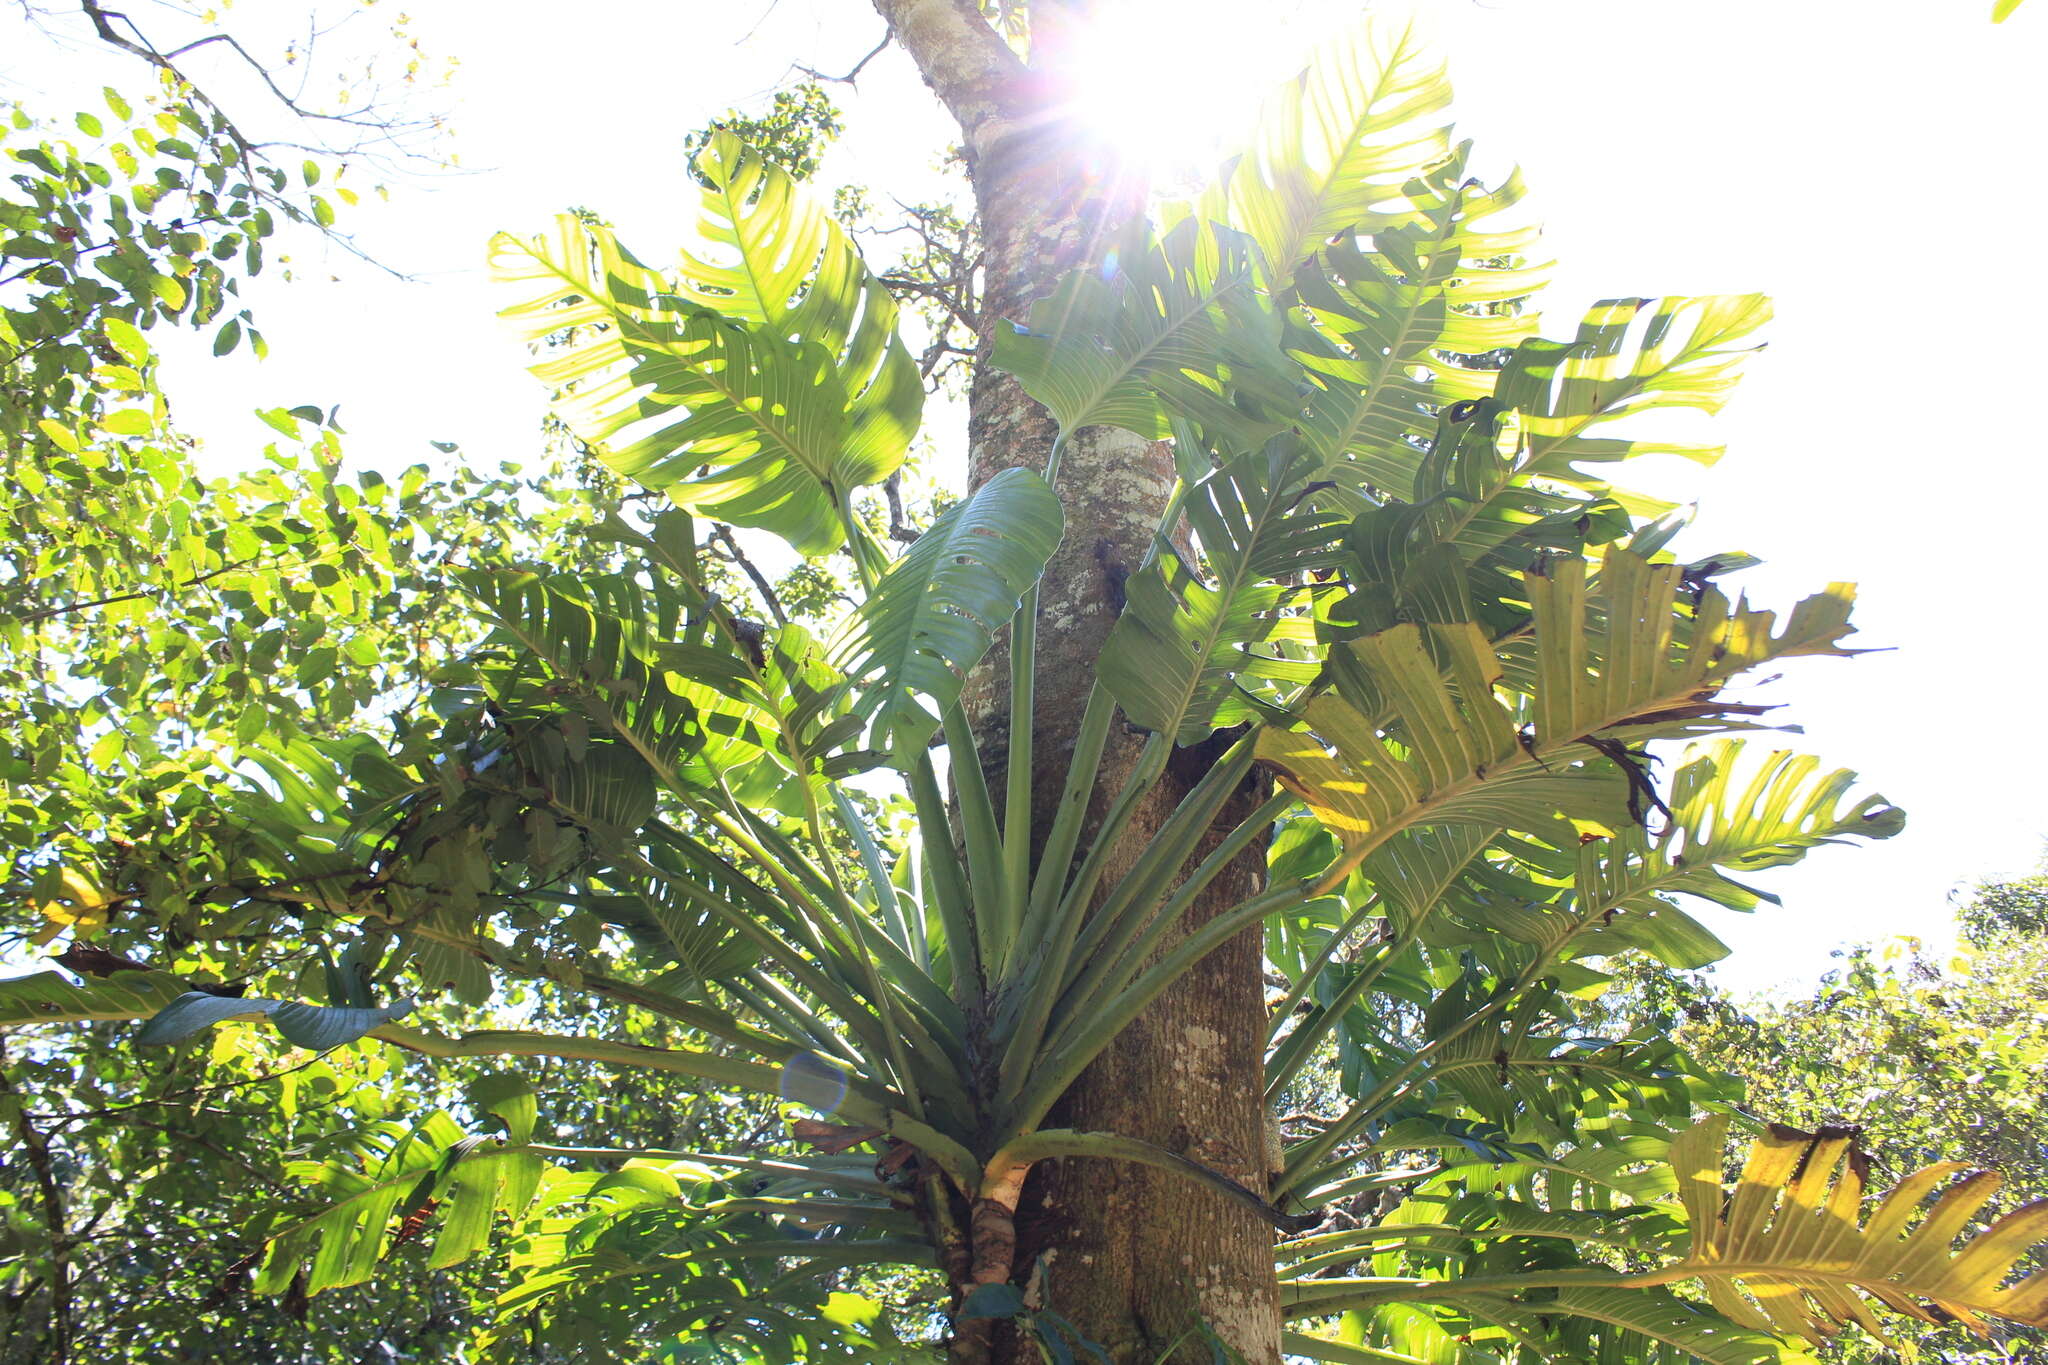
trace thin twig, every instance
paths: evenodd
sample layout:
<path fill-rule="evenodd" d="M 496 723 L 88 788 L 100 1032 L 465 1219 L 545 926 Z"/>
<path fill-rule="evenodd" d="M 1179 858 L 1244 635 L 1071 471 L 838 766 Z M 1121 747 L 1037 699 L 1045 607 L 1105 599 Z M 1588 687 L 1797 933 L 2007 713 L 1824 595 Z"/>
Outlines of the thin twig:
<path fill-rule="evenodd" d="M 308 108 L 277 84 L 266 69 L 229 34 L 216 34 L 179 47 L 169 55 L 158 49 L 131 17 L 123 12 L 106 8 L 99 0 L 80 0 L 80 7 L 100 40 L 172 76 L 184 89 L 192 105 L 212 113 L 219 132 L 233 144 L 238 162 L 256 200 L 273 204 L 296 221 L 311 221 L 311 216 L 287 198 L 264 187 L 257 169 L 268 164 L 260 154 L 273 147 L 290 147 L 321 156 L 369 156 L 371 133 L 392 147 L 400 158 L 419 155 L 406 150 L 397 134 L 409 125 L 374 115 L 374 98 L 357 114 L 331 114 Z M 256 72 L 273 96 L 298 118 L 342 124 L 362 134 L 351 147 L 311 146 L 280 142 L 262 142 L 249 138 L 222 105 L 186 74 L 172 57 L 215 42 L 226 43 Z M 324 225 L 320 229 L 326 237 L 354 255 L 399 279 L 409 278 L 370 256 L 347 235 Z M 431 127 L 430 121 L 413 121 L 411 128 Z M 126 36 L 116 28 L 116 21 L 134 36 Z"/>
<path fill-rule="evenodd" d="M 829 75 L 798 63 L 794 68 L 815 81 L 845 84 L 856 87 L 858 77 L 866 66 L 887 48 L 891 35 L 885 30 L 884 35 L 874 48 L 858 61 L 849 72 L 842 76 Z"/>
<path fill-rule="evenodd" d="M 326 1053 L 320 1052 L 290 1066 L 233 1081 L 187 1088 L 129 1104 L 65 1114 L 36 1115 L 44 1122 L 63 1125 L 122 1114 L 157 1105 L 176 1104 L 202 1096 L 219 1094 L 260 1084 L 296 1073 L 325 1060 Z"/>
<path fill-rule="evenodd" d="M 165 52 L 159 51 L 127 13 L 106 8 L 97 0 L 81 0 L 81 7 L 102 40 L 168 72 L 197 91 L 196 87 L 175 64 L 175 58 L 210 45 L 221 44 L 233 50 L 255 73 L 272 95 L 289 111 L 299 118 L 336 123 L 389 135 L 393 126 L 389 121 L 370 116 L 369 108 L 350 114 L 329 113 L 308 107 L 278 85 L 266 67 L 249 53 L 231 33 L 215 33 Z M 134 38 L 127 38 L 115 31 L 114 20 L 125 26 Z M 206 103 L 218 111 L 218 104 L 201 94 Z"/>
<path fill-rule="evenodd" d="M 49 266 L 51 262 L 46 258 L 36 258 L 14 273 L 0 277 L 0 286 L 11 284 L 28 277 Z M 205 225 L 217 225 L 229 222 L 227 218 L 217 215 L 202 215 L 191 219 L 178 218 L 165 225 L 168 230 Z M 124 245 L 124 240 L 115 239 L 78 248 L 72 253 L 74 257 L 81 258 L 108 250 L 117 249 Z M 16 352 L 17 356 L 26 353 L 26 348 L 21 352 Z"/>
<path fill-rule="evenodd" d="M 30 624 L 99 607 L 152 597 L 160 593 L 173 592 L 198 586 L 219 577 L 246 569 L 262 561 L 250 558 L 164 587 L 144 588 L 91 599 L 37 608 L 19 613 L 15 619 L 22 624 Z"/>
<path fill-rule="evenodd" d="M 725 548 L 725 556 L 746 574 L 780 627 L 788 625 L 788 618 L 768 580 L 746 555 L 734 536 L 730 527 L 722 523 L 713 523 L 713 535 Z"/>

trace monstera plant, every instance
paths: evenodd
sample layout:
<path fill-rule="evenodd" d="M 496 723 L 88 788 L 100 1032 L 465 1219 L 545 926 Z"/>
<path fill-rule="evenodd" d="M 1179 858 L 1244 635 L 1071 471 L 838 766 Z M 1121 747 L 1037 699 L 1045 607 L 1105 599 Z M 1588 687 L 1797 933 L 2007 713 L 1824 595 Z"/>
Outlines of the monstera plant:
<path fill-rule="evenodd" d="M 1848 654 L 1850 588 L 1834 583 L 1775 615 L 1717 582 L 1747 556 L 1674 554 L 1686 516 L 1614 480 L 1636 455 L 1716 456 L 1644 430 L 1650 409 L 1718 409 L 1769 311 L 1761 297 L 1608 299 L 1551 340 L 1531 307 L 1543 277 L 1516 180 L 1480 185 L 1449 128 L 1444 73 L 1404 32 L 1371 28 L 1321 54 L 1206 194 L 1116 222 L 1117 194 L 1051 207 L 1061 149 L 1017 130 L 1026 59 L 966 6 L 922 27 L 882 5 L 967 138 L 989 250 L 972 490 L 899 552 L 861 510 L 910 450 L 925 396 L 888 288 L 818 201 L 728 134 L 703 148 L 701 222 L 679 258 L 639 257 L 586 217 L 493 243 L 507 309 L 568 427 L 662 510 L 593 527 L 618 569 L 581 575 L 476 567 L 461 578 L 489 632 L 397 742 L 281 750 L 239 817 L 266 832 L 264 860 L 188 889 L 223 912 L 282 905 L 350 942 L 326 1004 L 220 999 L 135 970 L 83 985 L 32 976 L 0 996 L 12 1019 L 148 1017 L 160 1042 L 234 1014 L 263 1015 L 311 1046 L 364 1036 L 425 1057 L 548 1058 L 667 1074 L 680 1089 L 756 1094 L 781 1118 L 754 1147 L 704 1152 L 558 1144 L 543 1095 L 500 1075 L 473 1109 L 380 1124 L 344 1155 L 301 1163 L 326 1206 L 258 1230 L 257 1289 L 319 1291 L 369 1278 L 392 1242 L 431 1238 L 435 1265 L 468 1259 L 510 1228 L 512 1278 L 485 1349 L 511 1359 L 545 1343 L 578 1359 L 888 1360 L 1779 1361 L 1845 1323 L 1881 1333 L 1905 1317 L 2048 1322 L 2048 1280 L 2015 1275 L 2047 1231 L 2040 1208 L 1976 1227 L 1996 1177 L 1923 1170 L 1871 1205 L 1855 1134 L 1759 1128 L 1729 1190 L 1730 1087 L 1656 1036 L 1589 1037 L 1577 1013 L 1623 950 L 1694 968 L 1725 952 L 1682 898 L 1748 910 L 1771 897 L 1743 880 L 1825 845 L 1892 836 L 1903 816 L 1844 773 L 1737 736 L 1774 720 L 1747 680 L 1793 656 Z M 859 601 L 817 629 L 758 618 L 707 582 L 699 545 L 711 523 L 849 564 Z M 667 1047 L 502 1026 L 450 1035 L 434 1025 L 513 979 L 668 1023 Z M 1144 1121 L 1116 1120 L 1117 1089 L 1163 1097 Z"/>

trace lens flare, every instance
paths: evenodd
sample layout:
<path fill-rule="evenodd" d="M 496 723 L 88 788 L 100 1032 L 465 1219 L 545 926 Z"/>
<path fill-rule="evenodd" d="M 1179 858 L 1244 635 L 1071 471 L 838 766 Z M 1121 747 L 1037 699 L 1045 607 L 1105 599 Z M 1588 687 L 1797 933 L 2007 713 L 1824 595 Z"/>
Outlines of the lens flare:
<path fill-rule="evenodd" d="M 847 1072 L 818 1054 L 806 1051 L 795 1054 L 783 1066 L 779 1089 L 781 1098 L 787 1102 L 804 1105 L 821 1113 L 834 1113 L 844 1101 L 848 1086 Z"/>

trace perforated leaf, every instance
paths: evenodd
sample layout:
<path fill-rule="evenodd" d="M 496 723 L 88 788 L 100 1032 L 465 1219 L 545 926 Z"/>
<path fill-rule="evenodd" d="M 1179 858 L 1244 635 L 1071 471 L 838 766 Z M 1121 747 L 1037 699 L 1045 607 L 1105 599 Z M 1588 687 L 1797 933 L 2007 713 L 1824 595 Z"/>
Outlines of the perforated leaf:
<path fill-rule="evenodd" d="M 1584 484 L 1601 477 L 1580 468 L 1648 454 L 1670 454 L 1709 464 L 1719 457 L 1720 446 L 1591 434 L 1610 423 L 1656 408 L 1685 408 L 1708 413 L 1720 411 L 1737 383 L 1745 358 L 1759 347 L 1747 342 L 1771 316 L 1770 302 L 1761 295 L 1604 299 L 1589 310 L 1572 342 L 1530 340 L 1519 346 L 1501 373 L 1493 395 L 1521 412 L 1529 447 L 1521 472 Z M 1642 503 L 1643 508 L 1662 512 L 1663 504 Z"/>
<path fill-rule="evenodd" d="M 699 205 L 698 235 L 709 251 L 684 248 L 675 287 L 682 298 L 720 315 L 760 324 L 772 335 L 800 338 L 824 347 L 847 397 L 845 437 L 831 473 L 840 488 L 877 483 L 896 468 L 919 424 L 924 392 L 915 364 L 897 333 L 895 299 L 867 267 L 844 228 L 809 191 L 727 131 L 716 131 L 696 159 L 696 169 L 706 186 Z"/>
<path fill-rule="evenodd" d="M 1302 576 L 1332 559 L 1332 516 L 1305 503 L 1305 489 L 1319 462 L 1296 441 L 1281 437 L 1259 452 L 1238 457 L 1197 484 L 1184 502 L 1198 554 L 1163 543 L 1153 564 L 1130 577 L 1127 602 L 1103 650 L 1101 680 L 1136 725 L 1170 734 L 1183 746 L 1255 714 L 1245 694 L 1275 684 L 1298 686 L 1313 679 L 1320 667 L 1313 619 L 1303 611 L 1314 589 Z"/>
<path fill-rule="evenodd" d="M 486 1246 L 496 1216 L 519 1217 L 532 1205 L 546 1171 L 542 1157 L 522 1147 L 469 1136 L 445 1113 L 432 1113 L 415 1126 L 381 1123 L 366 1129 L 354 1149 L 328 1161 L 289 1162 L 287 1172 L 318 1190 L 324 1205 L 318 1213 L 270 1232 L 254 1288 L 259 1293 L 280 1292 L 303 1268 L 307 1294 L 365 1282 L 392 1245 L 430 1234 L 432 1267 L 456 1265 Z M 505 1096 L 491 1097 L 502 1108 Z"/>
<path fill-rule="evenodd" d="M 1775 613 L 1751 608 L 1708 585 L 1690 602 L 1681 602 L 1682 566 L 1654 563 L 1619 549 L 1606 555 L 1596 580 L 1584 560 L 1564 558 L 1524 577 L 1535 620 L 1533 725 L 1538 750 L 1610 730 L 1631 738 L 1684 735 L 1703 729 L 1741 728 L 1740 713 L 1757 709 L 1725 701 L 1718 693 L 1726 680 L 1773 659 L 1813 654 L 1850 654 L 1839 642 L 1849 633 L 1853 585 L 1837 583 L 1799 602 L 1780 628 Z"/>
<path fill-rule="evenodd" d="M 1418 444 L 1431 436 L 1443 405 L 1490 394 L 1498 373 L 1478 359 L 1518 344 L 1535 332 L 1537 315 L 1501 306 L 1540 289 L 1545 271 L 1524 263 L 1537 238 L 1533 228 L 1495 224 L 1522 196 L 1518 176 L 1491 190 L 1465 179 L 1465 147 L 1454 159 L 1426 177 L 1431 190 L 1421 221 L 1378 233 L 1363 245 L 1346 238 L 1322 248 L 1294 278 L 1303 309 L 1288 334 L 1288 353 L 1308 371 L 1310 388 L 1301 430 L 1342 480 L 1413 498 Z"/>
<path fill-rule="evenodd" d="M 1280 352 L 1280 320 L 1261 295 L 1249 244 L 1240 233 L 1186 218 L 1155 242 L 1137 225 L 1097 266 L 1073 272 L 1033 306 L 1029 327 L 998 328 L 993 359 L 1056 417 L 1065 433 L 1095 425 L 1117 426 L 1156 440 L 1170 433 L 1169 414 L 1179 414 L 1230 454 L 1253 449 L 1283 425 L 1298 404 L 1292 368 Z"/>
<path fill-rule="evenodd" d="M 1542 829 L 1562 810 L 1585 819 L 1616 818 L 1622 794 L 1614 774 L 1579 764 L 1543 765 L 1522 749 L 1511 717 L 1493 695 L 1499 667 L 1485 641 L 1471 625 L 1419 627 L 1411 623 L 1366 637 L 1346 647 L 1359 685 L 1350 696 L 1325 692 L 1302 710 L 1300 729 L 1267 728 L 1258 739 L 1258 752 L 1357 858 L 1409 826 L 1448 823 Z"/>

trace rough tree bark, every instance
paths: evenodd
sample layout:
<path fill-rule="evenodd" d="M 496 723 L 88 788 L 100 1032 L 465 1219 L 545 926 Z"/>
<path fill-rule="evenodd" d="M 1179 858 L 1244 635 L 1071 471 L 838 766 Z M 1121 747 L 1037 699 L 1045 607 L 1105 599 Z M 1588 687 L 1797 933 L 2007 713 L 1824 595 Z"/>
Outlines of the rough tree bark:
<path fill-rule="evenodd" d="M 1121 1162 L 1077 1161 L 1036 1167 L 1018 1209 L 1018 1279 L 1050 1250 L 1050 1305 L 1106 1347 L 1117 1365 L 1153 1365 L 1179 1339 L 1173 1360 L 1210 1360 L 1209 1350 L 1183 1334 L 1204 1321 L 1253 1365 L 1278 1365 L 1279 1316 L 1269 1228 L 1254 1217 L 1181 1179 Z M 1064 41 L 1086 41 L 1078 6 L 1039 0 L 1032 6 L 1033 52 L 1028 65 L 992 30 L 972 0 L 875 0 L 879 12 L 961 128 L 984 244 L 980 354 L 985 361 L 993 329 L 1023 318 L 1064 272 L 1088 260 L 1104 234 L 1143 208 L 1144 186 L 1115 171 L 1112 157 L 1061 116 L 1059 54 Z M 1137 1020 L 1075 1086 L 1052 1117 L 1055 1126 L 1135 1135 L 1186 1155 L 1262 1192 L 1267 1184 L 1262 1097 L 1263 1016 L 1260 938 L 1253 928 L 1211 956 Z M 1069 437 L 1060 482 L 1067 532 L 1042 584 L 1035 725 L 1035 828 L 1048 825 L 1099 651 L 1121 605 L 1123 575 L 1140 562 L 1172 486 L 1169 452 L 1122 431 L 1091 429 Z M 969 400 L 970 482 L 979 484 L 1008 466 L 1043 467 L 1056 430 L 1051 418 L 1005 374 L 978 363 Z M 970 683 L 966 699 L 990 765 L 1000 770 L 1012 719 L 1007 713 L 1006 662 L 998 656 Z M 1207 765 L 1207 751 L 1181 752 L 1125 838 L 1124 866 Z M 1189 917 L 1192 926 L 1258 887 L 1264 858 L 1256 848 L 1213 885 Z M 1113 735 L 1097 803 L 1114 793 L 1135 758 L 1140 736 Z M 1034 1345 L 998 1337 L 996 1358 L 1008 1365 L 1040 1360 Z M 1245 791 L 1224 814 L 1214 837 L 1244 817 L 1258 797 Z"/>

